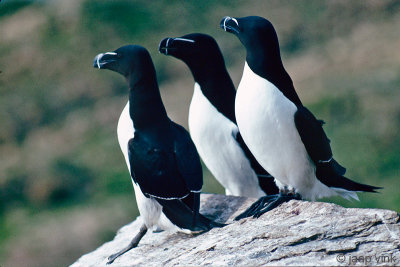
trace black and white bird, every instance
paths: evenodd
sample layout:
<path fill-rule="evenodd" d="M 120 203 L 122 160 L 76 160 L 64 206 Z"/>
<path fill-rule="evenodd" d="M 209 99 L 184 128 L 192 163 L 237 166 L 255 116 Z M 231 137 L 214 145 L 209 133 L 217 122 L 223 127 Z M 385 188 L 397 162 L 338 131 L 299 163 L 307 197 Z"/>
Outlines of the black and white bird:
<path fill-rule="evenodd" d="M 108 69 L 120 73 L 126 78 L 129 89 L 129 106 L 125 107 L 118 124 L 118 138 L 132 177 L 137 203 L 143 222 L 141 229 L 128 246 L 119 252 L 110 256 L 108 263 L 112 263 L 116 258 L 138 245 L 140 240 L 150 228 L 156 225 L 163 229 L 175 227 L 192 231 L 205 231 L 221 225 L 210 220 L 199 213 L 200 193 L 203 184 L 202 169 L 199 156 L 188 132 L 182 127 L 169 119 L 161 99 L 156 77 L 155 69 L 149 53 L 145 48 L 137 45 L 126 45 L 112 52 L 101 53 L 94 58 L 94 67 L 101 69 Z M 129 115 L 129 122 L 126 115 Z"/>
<path fill-rule="evenodd" d="M 270 194 L 277 194 L 278 190 L 271 176 L 260 166 L 244 143 L 237 126 L 234 111 L 234 106 L 236 91 L 231 79 L 226 69 L 224 59 L 217 43 L 210 35 L 194 33 L 175 38 L 166 38 L 161 41 L 159 47 L 160 53 L 173 56 L 185 62 L 191 71 L 195 81 L 193 97 L 190 106 L 188 120 L 190 134 L 202 159 L 210 171 L 226 190 L 227 195 L 254 197 L 258 198 Z"/>
<path fill-rule="evenodd" d="M 253 215 L 258 216 L 288 200 L 304 198 L 314 200 L 320 198 L 339 195 L 347 199 L 352 198 L 358 200 L 356 192 L 375 192 L 378 187 L 357 183 L 343 176 L 346 170 L 333 159 L 330 143 L 322 127 L 323 122 L 318 120 L 314 116 L 301 102 L 295 90 L 291 79 L 282 63 L 277 35 L 273 26 L 269 21 L 261 17 L 251 16 L 242 18 L 224 17 L 220 23 L 220 27 L 226 31 L 234 34 L 239 39 L 246 49 L 247 54 L 243 74 L 238 89 L 235 102 L 235 113 L 239 129 L 246 144 L 259 162 L 274 178 L 281 193 L 274 198 L 266 197 L 261 199 L 239 218 Z"/>

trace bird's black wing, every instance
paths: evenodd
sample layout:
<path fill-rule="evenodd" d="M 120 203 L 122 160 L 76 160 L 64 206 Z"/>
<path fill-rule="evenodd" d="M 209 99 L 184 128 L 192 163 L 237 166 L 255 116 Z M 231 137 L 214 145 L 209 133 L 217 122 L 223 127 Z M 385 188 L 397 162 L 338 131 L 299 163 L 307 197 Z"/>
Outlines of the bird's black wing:
<path fill-rule="evenodd" d="M 171 200 L 159 199 L 155 199 L 163 206 L 163 212 L 167 217 L 170 220 L 176 225 L 181 228 L 185 229 L 189 229 L 192 231 L 205 231 L 210 229 L 214 227 L 222 227 L 226 225 L 217 223 L 209 219 L 198 212 L 194 211 L 188 207 L 185 203 L 185 199 L 182 200 L 178 199 Z M 199 200 L 200 194 L 198 193 L 190 193 L 194 198 Z M 200 202 L 195 201 L 196 204 Z"/>
<path fill-rule="evenodd" d="M 279 190 L 274 181 L 274 177 L 267 172 L 258 162 L 245 143 L 240 133 L 241 132 L 237 132 L 235 138 L 237 142 L 243 151 L 250 162 L 251 166 L 257 175 L 260 187 L 266 194 L 270 195 L 279 193 Z"/>
<path fill-rule="evenodd" d="M 330 146 L 330 142 L 325 133 L 322 127 L 322 122 L 316 119 L 310 111 L 301 105 L 295 114 L 295 121 L 296 127 L 300 135 L 302 141 L 310 157 L 316 165 L 316 176 L 322 183 L 330 187 L 342 188 L 348 190 L 353 191 L 376 192 L 380 187 L 357 183 L 343 176 L 347 170 L 333 159 L 332 152 Z"/>
<path fill-rule="evenodd" d="M 189 134 L 186 129 L 179 125 L 171 121 L 173 129 L 175 139 L 174 148 L 174 152 L 177 166 L 178 170 L 186 184 L 187 188 L 192 192 L 200 192 L 203 184 L 202 168 L 199 155 L 191 138 Z"/>
<path fill-rule="evenodd" d="M 298 109 L 295 114 L 295 124 L 300 136 L 303 143 L 310 157 L 316 165 L 317 167 L 321 165 L 328 166 L 339 175 L 344 175 L 347 170 L 343 167 L 333 159 L 332 152 L 330 145 L 330 141 L 326 135 L 322 127 L 323 122 L 316 119 L 314 115 L 306 108 L 303 106 L 298 106 Z"/>
<path fill-rule="evenodd" d="M 174 151 L 163 147 L 159 147 L 148 140 L 139 133 L 135 133 L 135 137 L 130 140 L 128 144 L 128 148 L 132 179 L 139 185 L 142 192 L 147 196 L 151 196 L 160 198 L 171 199 L 182 198 L 191 193 L 179 172 Z"/>
<path fill-rule="evenodd" d="M 129 141 L 128 147 L 132 179 L 139 185 L 141 190 L 146 197 L 152 197 L 162 206 L 163 212 L 171 222 L 179 227 L 196 231 L 201 231 L 208 230 L 214 227 L 221 227 L 224 225 L 213 222 L 199 213 L 200 199 L 200 192 L 202 185 L 202 168 L 200 163 L 200 159 L 188 134 L 184 128 L 176 124 L 172 123 L 172 134 L 168 136 L 173 139 L 173 146 L 160 148 L 155 144 L 149 141 L 138 132 L 136 133 L 134 138 Z"/>

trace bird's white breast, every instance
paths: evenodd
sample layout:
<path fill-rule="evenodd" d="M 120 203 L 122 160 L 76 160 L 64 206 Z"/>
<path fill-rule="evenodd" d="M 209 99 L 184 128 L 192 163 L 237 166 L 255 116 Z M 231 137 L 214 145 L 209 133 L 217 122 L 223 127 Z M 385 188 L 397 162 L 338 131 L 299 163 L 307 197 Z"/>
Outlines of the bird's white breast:
<path fill-rule="evenodd" d="M 201 90 L 200 85 L 196 83 L 194 87 L 194 92 L 189 111 L 189 126 L 191 137 L 202 159 L 208 168 L 215 177 L 226 189 L 230 194 L 240 196 L 259 197 L 266 194 L 260 189 L 257 176 L 252 168 L 249 161 L 235 139 L 238 129 L 236 125 L 217 110 L 204 95 Z"/>
<path fill-rule="evenodd" d="M 275 177 L 278 186 L 282 189 L 285 185 L 290 189 L 295 188 L 303 197 L 312 199 L 321 195 L 327 196 L 332 194 L 331 190 L 316 179 L 315 172 L 315 166 L 309 157 L 296 128 L 294 120 L 294 115 L 297 110 L 295 104 L 285 97 L 281 91 L 272 83 L 256 74 L 251 70 L 246 62 L 244 69 L 243 76 L 238 89 L 235 106 L 235 111 L 238 125 L 244 140 L 253 154 L 259 162 L 269 173 Z"/>
<path fill-rule="evenodd" d="M 128 141 L 134 137 L 134 130 L 135 132 L 134 126 L 129 114 L 129 101 L 125 106 L 122 112 L 118 121 L 117 130 L 118 141 L 122 152 L 124 156 L 129 172 L 130 170 L 130 166 L 128 152 Z"/>

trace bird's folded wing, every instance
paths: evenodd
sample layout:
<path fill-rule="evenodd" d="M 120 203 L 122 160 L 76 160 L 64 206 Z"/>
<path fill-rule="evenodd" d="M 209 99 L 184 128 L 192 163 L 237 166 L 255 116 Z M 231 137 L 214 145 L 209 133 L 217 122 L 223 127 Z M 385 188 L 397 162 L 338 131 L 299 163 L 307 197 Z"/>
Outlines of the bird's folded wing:
<path fill-rule="evenodd" d="M 330 141 L 326 135 L 322 127 L 322 122 L 316 119 L 312 113 L 308 109 L 303 106 L 299 106 L 294 118 L 296 127 L 303 143 L 310 157 L 316 165 L 330 165 L 330 168 L 338 174 L 343 176 L 346 170 L 344 167 L 343 167 L 333 159 L 332 152 L 330 145 Z"/>
<path fill-rule="evenodd" d="M 172 122 L 173 124 L 175 136 L 174 153 L 177 169 L 184 181 L 186 185 L 188 190 L 192 192 L 200 192 L 203 184 L 202 168 L 199 156 L 194 144 L 191 139 L 189 133 L 181 126 L 177 124 Z"/>
<path fill-rule="evenodd" d="M 134 138 L 129 141 L 128 147 L 131 173 L 132 179 L 139 185 L 142 192 L 149 197 L 149 196 L 166 199 L 180 199 L 186 197 L 190 192 L 184 180 L 179 171 L 174 152 L 158 148 L 148 142 L 137 133 Z"/>

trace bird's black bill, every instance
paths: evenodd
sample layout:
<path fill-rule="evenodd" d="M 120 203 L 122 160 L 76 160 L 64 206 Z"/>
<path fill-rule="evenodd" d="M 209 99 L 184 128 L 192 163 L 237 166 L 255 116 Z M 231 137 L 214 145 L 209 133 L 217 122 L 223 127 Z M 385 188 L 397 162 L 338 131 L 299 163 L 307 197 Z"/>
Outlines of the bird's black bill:
<path fill-rule="evenodd" d="M 101 69 L 108 65 L 109 64 L 116 61 L 117 59 L 117 53 L 113 52 L 107 52 L 105 53 L 101 53 L 97 55 L 94 59 L 93 63 L 93 67 Z"/>
<path fill-rule="evenodd" d="M 180 37 L 177 37 L 173 38 L 166 38 L 161 41 L 158 48 L 160 53 L 167 55 L 169 55 L 171 51 L 174 51 L 178 49 L 175 44 L 178 42 L 195 43 L 195 41 L 191 39 Z"/>
<path fill-rule="evenodd" d="M 254 216 L 252 217 L 257 218 L 259 217 L 265 213 L 277 207 L 281 204 L 285 202 L 287 202 L 291 200 L 301 200 L 301 196 L 298 194 L 285 194 L 279 193 L 281 194 L 274 195 L 270 195 L 263 197 L 262 197 L 254 203 L 245 211 L 241 214 L 235 218 L 235 220 L 239 220 L 244 218 Z"/>
<path fill-rule="evenodd" d="M 236 19 L 228 16 L 226 16 L 221 20 L 220 25 L 220 26 L 224 31 L 236 34 L 239 34 L 240 30 L 238 22 Z"/>
<path fill-rule="evenodd" d="M 159 51 L 161 54 L 168 55 L 169 52 L 175 48 L 171 47 L 171 44 L 173 40 L 173 38 L 166 38 L 162 40 L 159 45 Z"/>

